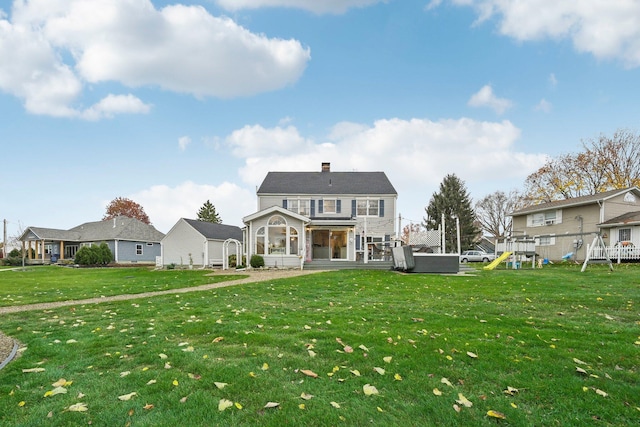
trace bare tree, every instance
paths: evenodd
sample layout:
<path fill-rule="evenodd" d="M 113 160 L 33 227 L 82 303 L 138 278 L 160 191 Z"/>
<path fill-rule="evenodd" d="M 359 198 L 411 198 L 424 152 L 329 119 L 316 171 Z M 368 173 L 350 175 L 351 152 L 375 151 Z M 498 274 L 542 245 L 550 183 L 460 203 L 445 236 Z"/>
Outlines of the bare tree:
<path fill-rule="evenodd" d="M 520 192 L 513 190 L 508 193 L 501 191 L 497 191 L 488 195 L 476 202 L 475 207 L 476 218 L 481 229 L 489 235 L 497 238 L 507 236 L 512 230 L 512 222 L 509 214 L 520 207 L 522 205 Z"/>
<path fill-rule="evenodd" d="M 404 244 L 409 244 L 409 239 L 411 234 L 420 232 L 425 231 L 425 227 L 418 223 L 412 223 L 403 227 L 402 233 L 400 238 L 402 242 L 406 243 Z"/>

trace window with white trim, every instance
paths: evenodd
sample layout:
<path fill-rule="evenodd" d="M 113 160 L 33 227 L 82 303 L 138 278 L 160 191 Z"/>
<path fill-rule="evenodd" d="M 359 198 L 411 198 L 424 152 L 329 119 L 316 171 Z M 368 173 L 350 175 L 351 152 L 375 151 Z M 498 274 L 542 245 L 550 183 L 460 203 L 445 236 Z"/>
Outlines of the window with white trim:
<path fill-rule="evenodd" d="M 379 199 L 356 199 L 356 213 L 358 217 L 365 216 L 379 216 Z"/>
<path fill-rule="evenodd" d="M 143 255 L 143 245 L 141 244 L 136 244 L 136 255 Z"/>
<path fill-rule="evenodd" d="M 548 246 L 555 245 L 555 236 L 551 235 L 552 236 L 542 236 L 537 238 L 536 245 L 541 246 Z"/>
<path fill-rule="evenodd" d="M 631 241 L 631 228 L 622 228 L 618 230 L 618 241 L 620 242 L 624 242 Z"/>
<path fill-rule="evenodd" d="M 277 215 L 270 217 L 266 226 L 258 228 L 255 235 L 255 253 L 262 255 L 298 255 L 299 251 L 299 239 L 298 230 L 293 227 L 287 225 L 286 221 L 282 216 Z"/>
<path fill-rule="evenodd" d="M 547 212 L 537 213 L 529 215 L 527 219 L 528 225 L 532 227 L 541 226 L 547 226 L 556 224 L 561 222 L 561 211 L 552 210 Z"/>
<path fill-rule="evenodd" d="M 323 213 L 328 214 L 334 214 L 337 212 L 336 207 L 336 199 L 323 199 L 322 203 L 323 207 Z"/>
<path fill-rule="evenodd" d="M 301 215 L 308 216 L 310 215 L 310 199 L 287 199 L 287 209 L 293 212 L 297 213 Z"/>

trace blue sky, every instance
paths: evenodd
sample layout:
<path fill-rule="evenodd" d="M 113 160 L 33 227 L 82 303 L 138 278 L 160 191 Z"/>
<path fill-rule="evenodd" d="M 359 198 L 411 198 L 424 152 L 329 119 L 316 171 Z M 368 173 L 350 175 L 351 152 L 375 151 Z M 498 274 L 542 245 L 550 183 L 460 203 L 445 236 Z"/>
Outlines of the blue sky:
<path fill-rule="evenodd" d="M 166 233 L 180 217 L 193 218 L 206 199 L 213 202 L 225 223 L 237 225 L 256 209 L 255 190 L 268 171 L 319 170 L 321 162 L 330 162 L 333 170 L 385 171 L 399 193 L 398 208 L 404 223 L 421 221 L 430 198 L 446 174 L 454 173 L 464 181 L 474 201 L 497 190 L 521 189 L 527 175 L 540 167 L 547 157 L 579 150 L 582 141 L 623 128 L 638 130 L 640 77 L 640 2 L 585 0 L 579 2 L 472 0 L 192 0 L 180 2 L 140 0 L 16 0 L 0 5 L 0 119 L 3 186 L 0 201 L 0 219 L 8 220 L 10 237 L 28 226 L 68 229 L 84 222 L 101 220 L 109 200 L 125 196 L 142 205 L 155 227 Z"/>

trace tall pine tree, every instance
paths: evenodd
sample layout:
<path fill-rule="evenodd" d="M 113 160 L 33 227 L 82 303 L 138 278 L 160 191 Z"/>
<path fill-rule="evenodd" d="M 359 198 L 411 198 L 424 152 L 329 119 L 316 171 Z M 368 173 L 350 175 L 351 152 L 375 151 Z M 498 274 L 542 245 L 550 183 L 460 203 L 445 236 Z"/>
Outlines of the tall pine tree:
<path fill-rule="evenodd" d="M 459 218 L 460 232 L 461 250 L 471 249 L 478 236 L 479 231 L 475 224 L 476 219 L 469 194 L 463 181 L 458 178 L 455 174 L 450 174 L 445 177 L 440 185 L 439 192 L 433 194 L 428 205 L 425 209 L 427 215 L 424 219 L 423 225 L 429 230 L 436 230 L 441 223 L 442 214 L 444 214 L 445 220 L 445 243 L 446 245 L 445 252 L 449 253 L 457 251 L 456 217 Z"/>
<path fill-rule="evenodd" d="M 214 223 L 221 223 L 222 220 L 216 210 L 215 206 L 208 200 L 207 200 L 199 210 L 197 214 L 197 220 L 204 221 Z"/>

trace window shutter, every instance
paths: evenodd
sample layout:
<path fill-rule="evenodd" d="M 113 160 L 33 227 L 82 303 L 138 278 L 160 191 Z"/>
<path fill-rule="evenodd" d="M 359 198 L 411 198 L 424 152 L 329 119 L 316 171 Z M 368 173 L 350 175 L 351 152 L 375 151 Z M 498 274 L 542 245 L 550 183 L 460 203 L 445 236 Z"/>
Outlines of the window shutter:
<path fill-rule="evenodd" d="M 361 236 L 358 234 L 355 235 L 356 250 L 360 250 L 361 246 Z"/>
<path fill-rule="evenodd" d="M 353 218 L 357 217 L 357 208 L 356 201 L 354 198 L 352 201 L 352 208 L 351 217 Z"/>
<path fill-rule="evenodd" d="M 313 217 L 315 216 L 315 200 L 312 199 L 310 202 L 310 216 Z"/>
<path fill-rule="evenodd" d="M 379 204 L 379 217 L 384 217 L 384 200 L 382 199 L 380 199 Z"/>
<path fill-rule="evenodd" d="M 323 213 L 323 200 L 321 199 L 319 200 L 318 201 L 318 213 L 321 214 Z"/>
<path fill-rule="evenodd" d="M 342 200 L 338 199 L 336 201 L 336 213 L 341 213 L 341 201 Z"/>
<path fill-rule="evenodd" d="M 283 199 L 282 202 L 282 207 L 285 209 L 287 209 L 287 199 Z"/>

